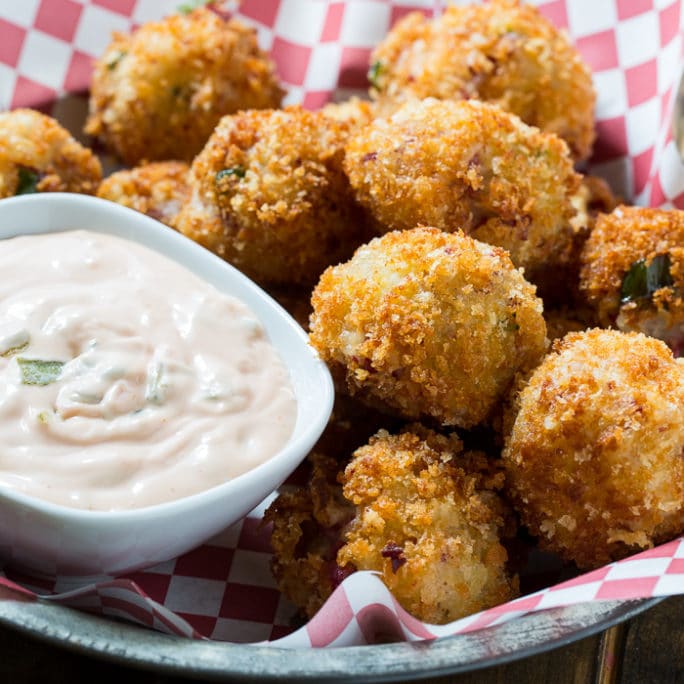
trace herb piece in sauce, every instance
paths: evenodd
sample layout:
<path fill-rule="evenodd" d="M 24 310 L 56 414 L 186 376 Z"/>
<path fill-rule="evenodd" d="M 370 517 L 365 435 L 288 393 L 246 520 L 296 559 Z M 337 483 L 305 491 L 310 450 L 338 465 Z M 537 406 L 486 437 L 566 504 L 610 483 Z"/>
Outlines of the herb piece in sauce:
<path fill-rule="evenodd" d="M 246 174 L 246 169 L 241 166 L 236 166 L 224 169 L 216 173 L 215 181 L 218 185 L 222 179 L 227 177 L 234 176 L 240 179 L 244 178 Z"/>
<path fill-rule="evenodd" d="M 46 411 L 41 411 L 37 416 L 37 418 L 40 423 L 45 425 L 49 423 L 51 416 L 50 412 Z"/>
<path fill-rule="evenodd" d="M 673 282 L 670 270 L 671 263 L 669 254 L 662 254 L 654 257 L 648 265 L 643 258 L 633 263 L 623 279 L 620 294 L 622 304 L 649 298 L 659 289 L 672 286 Z"/>
<path fill-rule="evenodd" d="M 63 361 L 32 359 L 18 357 L 17 360 L 21 373 L 22 383 L 28 385 L 47 385 L 52 383 L 59 379 L 64 365 Z"/>
<path fill-rule="evenodd" d="M 384 69 L 383 65 L 381 61 L 377 60 L 370 67 L 368 71 L 367 76 L 369 82 L 374 88 L 379 89 L 379 79 Z"/>
<path fill-rule="evenodd" d="M 40 180 L 40 173 L 36 170 L 20 166 L 18 172 L 18 180 L 17 189 L 15 193 L 16 196 L 27 194 L 32 194 L 38 192 L 37 187 L 38 183 Z"/>
<path fill-rule="evenodd" d="M 164 402 L 166 385 L 163 380 L 164 372 L 164 366 L 160 363 L 156 363 L 151 369 L 148 374 L 145 396 L 147 402 L 158 405 Z"/>

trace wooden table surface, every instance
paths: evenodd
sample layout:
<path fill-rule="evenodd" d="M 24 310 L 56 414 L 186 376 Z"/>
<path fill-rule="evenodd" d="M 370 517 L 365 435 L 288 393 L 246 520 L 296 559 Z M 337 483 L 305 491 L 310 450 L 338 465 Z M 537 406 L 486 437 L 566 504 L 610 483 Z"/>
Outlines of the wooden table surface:
<path fill-rule="evenodd" d="M 513 682 L 517 684 L 605 684 L 684 683 L 684 595 L 665 601 L 630 621 L 602 633 L 541 655 L 502 666 L 466 674 L 422 680 L 428 684 L 488 684 Z M 195 680 L 160 674 L 79 655 L 55 646 L 40 642 L 11 629 L 0 626 L 0 682 L 11 684 L 77 684 L 81 682 L 129 684 L 189 684 Z"/>

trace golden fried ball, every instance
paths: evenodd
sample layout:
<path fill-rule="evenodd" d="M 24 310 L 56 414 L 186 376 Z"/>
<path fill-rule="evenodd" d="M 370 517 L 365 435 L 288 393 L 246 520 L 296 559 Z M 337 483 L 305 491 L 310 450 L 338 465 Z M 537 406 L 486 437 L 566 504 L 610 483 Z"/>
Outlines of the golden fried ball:
<path fill-rule="evenodd" d="M 234 20 L 225 21 L 211 10 L 200 8 L 186 15 L 174 14 L 158 22 L 145 23 L 131 35 L 117 33 L 95 66 L 91 85 L 90 110 L 85 130 L 131 167 L 145 160 L 179 159 L 189 161 L 199 152 L 222 116 L 242 109 L 279 107 L 283 94 L 270 61 L 257 44 L 256 31 Z"/>
<path fill-rule="evenodd" d="M 148 163 L 132 169 L 115 172 L 106 178 L 100 185 L 97 191 L 97 196 L 123 205 L 136 210 L 173 227 L 176 217 L 182 206 L 189 199 L 189 187 L 187 178 L 190 167 L 185 163 L 177 161 L 165 161 Z"/>
<path fill-rule="evenodd" d="M 223 118 L 203 150 L 192 163 L 190 177 L 192 196 L 177 218 L 179 230 L 225 259 L 261 283 L 313 284 L 328 265 L 347 258 L 367 236 L 366 224 L 353 198 L 342 165 L 346 126 L 319 113 L 292 106 L 283 110 L 247 111 Z"/>
<path fill-rule="evenodd" d="M 684 302 L 682 295 L 684 284 L 684 211 L 621 206 L 611 213 L 599 215 L 595 227 L 584 246 L 581 256 L 580 288 L 587 301 L 593 306 L 602 325 L 614 325 L 624 331 L 640 331 L 663 340 L 679 355 L 684 343 Z"/>
<path fill-rule="evenodd" d="M 369 76 L 372 84 L 371 94 L 378 99 L 381 108 L 388 109 L 407 98 L 476 99 L 491 102 L 517 115 L 527 123 L 556 134 L 566 140 L 575 159 L 580 160 L 589 157 L 595 136 L 594 125 L 595 93 L 589 68 L 563 32 L 558 30 L 533 7 L 513 0 L 492 0 L 481 5 L 448 6 L 440 17 L 430 20 L 417 12 L 409 14 L 397 23 L 372 54 Z"/>
<path fill-rule="evenodd" d="M 97 188 L 102 174 L 100 162 L 91 151 L 80 144 L 56 120 L 39 112 L 28 109 L 18 109 L 0 114 L 0 198 L 36 192 L 68 192 L 93 194 Z"/>
<path fill-rule="evenodd" d="M 571 258 L 574 232 L 571 222 L 576 213 L 572 200 L 580 185 L 580 176 L 575 173 L 565 143 L 554 135 L 541 133 L 495 105 L 473 101 L 450 102 L 430 99 L 406 103 L 389 118 L 376 120 L 352 136 L 346 150 L 345 167 L 358 199 L 371 212 L 381 231 L 412 228 L 419 224 L 430 225 L 449 231 L 460 229 L 478 239 L 508 249 L 514 263 L 525 268 L 528 279 L 535 280 L 538 272 L 566 263 Z"/>
<path fill-rule="evenodd" d="M 461 441 L 454 435 L 447 437 L 415 425 L 397 436 L 382 430 L 355 452 L 342 477 L 344 496 L 356 506 L 355 516 L 345 528 L 344 543 L 337 555 L 337 562 L 343 569 L 350 564 L 355 570 L 376 570 L 400 604 L 418 619 L 432 623 L 445 623 L 515 598 L 518 590 L 517 579 L 510 576 L 507 567 L 508 555 L 500 540 L 514 530 L 510 513 L 497 492 L 503 484 L 503 472 L 495 473 L 482 453 L 463 454 Z"/>
<path fill-rule="evenodd" d="M 517 399 L 519 409 L 503 454 L 508 480 L 508 491 L 524 525 L 539 539 L 541 546 L 584 568 L 596 567 L 667 540 L 684 531 L 684 371 L 663 342 L 637 333 L 595 329 L 567 335 L 536 369 Z"/>
<path fill-rule="evenodd" d="M 407 419 L 430 417 L 446 425 L 468 428 L 485 421 L 507 390 L 517 370 L 534 366 L 543 356 L 546 342 L 541 300 L 536 297 L 534 289 L 515 268 L 504 250 L 474 240 L 460 233 L 446 233 L 434 228 L 420 227 L 413 230 L 391 232 L 360 247 L 348 262 L 326 269 L 312 295 L 311 342 L 332 371 L 339 386 L 373 404 L 391 408 Z"/>

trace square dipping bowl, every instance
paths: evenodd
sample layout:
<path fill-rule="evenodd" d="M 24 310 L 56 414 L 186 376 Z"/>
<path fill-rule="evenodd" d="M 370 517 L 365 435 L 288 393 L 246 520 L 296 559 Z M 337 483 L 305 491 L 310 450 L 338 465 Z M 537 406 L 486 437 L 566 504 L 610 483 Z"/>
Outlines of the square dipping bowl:
<path fill-rule="evenodd" d="M 0 561 L 37 575 L 83 577 L 122 573 L 148 567 L 184 554 L 240 519 L 273 492 L 302 461 L 324 430 L 332 409 L 334 391 L 330 373 L 308 341 L 307 335 L 280 305 L 243 274 L 207 250 L 168 227 L 140 213 L 108 201 L 78 194 L 44 193 L 0 200 L 0 240 L 22 235 L 82 230 L 111 234 L 141 244 L 177 262 L 219 290 L 240 300 L 257 316 L 288 371 L 297 404 L 296 424 L 286 445 L 266 462 L 231 480 L 201 492 L 177 500 L 141 508 L 112 511 L 92 511 L 54 504 L 0 485 Z"/>

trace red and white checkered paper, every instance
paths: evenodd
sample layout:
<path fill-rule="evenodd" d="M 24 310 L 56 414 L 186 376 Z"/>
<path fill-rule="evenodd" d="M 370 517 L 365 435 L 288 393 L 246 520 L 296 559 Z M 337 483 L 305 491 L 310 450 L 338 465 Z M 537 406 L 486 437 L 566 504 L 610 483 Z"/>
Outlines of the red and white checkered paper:
<path fill-rule="evenodd" d="M 636 599 L 684 593 L 684 538 L 447 625 L 437 626 L 421 623 L 404 612 L 374 573 L 354 573 L 343 582 L 316 617 L 298 629 L 292 628 L 293 609 L 280 594 L 270 573 L 269 530 L 259 526 L 266 502 L 244 519 L 194 551 L 153 568 L 124 577 L 104 578 L 87 586 L 75 586 L 68 578 L 47 582 L 15 574 L 0 578 L 1 594 L 33 601 L 38 598 L 130 620 L 176 635 L 239 642 L 267 642 L 294 647 L 340 646 L 372 642 L 378 632 L 409 640 L 434 638 L 488 627 L 537 610 L 603 599 Z M 635 204 L 684 208 L 684 169 L 673 142 L 670 121 L 683 55 L 684 0 L 535 0 L 541 11 L 558 26 L 566 29 L 592 69 L 597 92 L 597 143 L 588 170 L 607 179 L 617 193 Z M 0 110 L 26 106 L 48 111 L 74 130 L 73 122 L 83 120 L 92 61 L 107 45 L 112 31 L 127 31 L 176 10 L 179 0 L 0 0 Z M 288 94 L 285 103 L 300 103 L 311 109 L 365 90 L 369 53 L 396 20 L 415 8 L 433 16 L 443 10 L 444 0 L 242 0 L 234 15 L 257 29 L 261 45 L 271 53 Z"/>

